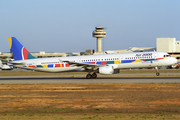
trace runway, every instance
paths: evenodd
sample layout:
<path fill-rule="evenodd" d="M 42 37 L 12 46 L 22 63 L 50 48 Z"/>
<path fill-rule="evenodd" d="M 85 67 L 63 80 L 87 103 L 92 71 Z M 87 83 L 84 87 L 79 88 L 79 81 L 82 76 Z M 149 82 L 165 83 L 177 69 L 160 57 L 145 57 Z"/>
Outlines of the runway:
<path fill-rule="evenodd" d="M 171 76 L 168 76 L 164 73 L 163 75 L 159 76 L 158 77 L 151 73 L 145 73 L 140 76 L 138 75 L 140 74 L 119 74 L 106 76 L 100 75 L 98 75 L 98 78 L 94 79 L 87 79 L 85 78 L 85 74 L 71 75 L 45 75 L 27 76 L 1 76 L 0 80 L 0 84 L 70 84 L 95 83 L 180 83 L 180 79 L 179 72 L 177 75 L 173 73 Z M 174 76 L 172 75 L 176 75 L 176 77 Z"/>

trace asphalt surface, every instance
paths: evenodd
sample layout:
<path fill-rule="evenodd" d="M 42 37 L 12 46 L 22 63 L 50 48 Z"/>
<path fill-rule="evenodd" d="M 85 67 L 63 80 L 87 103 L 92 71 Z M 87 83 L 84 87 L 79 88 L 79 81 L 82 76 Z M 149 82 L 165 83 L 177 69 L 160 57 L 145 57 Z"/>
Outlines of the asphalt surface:
<path fill-rule="evenodd" d="M 162 76 L 155 76 L 155 74 L 153 73 L 146 73 L 138 74 L 132 73 L 134 74 L 124 74 L 106 75 L 98 75 L 98 78 L 94 79 L 86 79 L 85 76 L 86 76 L 85 74 L 65 75 L 47 75 L 41 76 L 43 75 L 25 76 L 1 76 L 0 79 L 0 84 L 68 84 L 91 83 L 180 83 L 180 77 L 179 73 L 164 73 L 160 75 Z"/>

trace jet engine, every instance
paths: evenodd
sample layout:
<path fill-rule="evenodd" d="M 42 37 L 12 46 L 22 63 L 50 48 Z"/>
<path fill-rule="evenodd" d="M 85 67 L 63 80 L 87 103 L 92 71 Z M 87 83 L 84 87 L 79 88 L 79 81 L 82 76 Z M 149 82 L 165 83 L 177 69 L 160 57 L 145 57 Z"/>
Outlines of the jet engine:
<path fill-rule="evenodd" d="M 113 74 L 120 73 L 120 70 L 118 69 L 113 69 L 113 66 L 106 66 L 102 67 L 99 67 L 99 73 L 102 74 Z"/>

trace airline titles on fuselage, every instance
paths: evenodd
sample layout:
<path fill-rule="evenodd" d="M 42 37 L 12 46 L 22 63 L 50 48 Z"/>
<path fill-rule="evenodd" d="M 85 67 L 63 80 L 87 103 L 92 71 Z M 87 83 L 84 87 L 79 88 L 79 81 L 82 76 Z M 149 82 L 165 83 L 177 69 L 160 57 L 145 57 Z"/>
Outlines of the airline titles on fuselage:
<path fill-rule="evenodd" d="M 139 54 L 141 53 L 137 54 L 136 53 L 135 57 L 143 57 L 148 56 L 152 56 L 152 53 L 145 53 Z"/>

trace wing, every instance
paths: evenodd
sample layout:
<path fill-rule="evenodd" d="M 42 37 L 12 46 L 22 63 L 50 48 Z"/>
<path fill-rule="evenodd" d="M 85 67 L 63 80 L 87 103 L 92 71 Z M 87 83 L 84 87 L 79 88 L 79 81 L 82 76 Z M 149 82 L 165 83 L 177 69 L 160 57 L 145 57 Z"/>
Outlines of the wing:
<path fill-rule="evenodd" d="M 93 64 L 88 63 L 76 62 L 67 61 L 63 61 L 61 62 L 65 62 L 69 64 L 70 65 L 78 66 L 82 66 L 86 68 L 87 67 L 91 67 L 95 68 L 96 67 L 101 67 L 106 65 Z"/>

